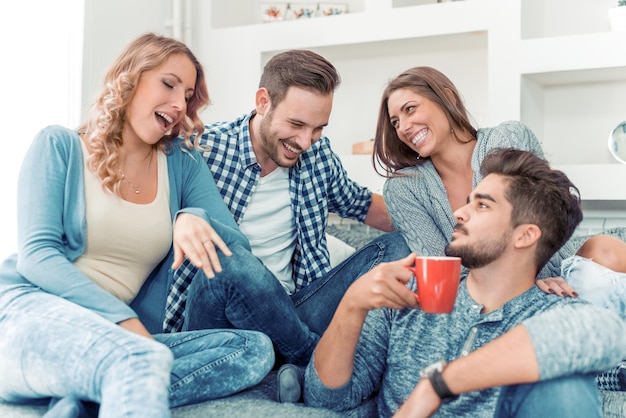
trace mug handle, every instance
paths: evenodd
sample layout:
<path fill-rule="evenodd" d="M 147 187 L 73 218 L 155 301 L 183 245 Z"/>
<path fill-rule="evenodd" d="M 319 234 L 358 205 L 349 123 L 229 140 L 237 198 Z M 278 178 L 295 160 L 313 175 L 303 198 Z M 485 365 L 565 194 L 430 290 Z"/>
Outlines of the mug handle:
<path fill-rule="evenodd" d="M 411 266 L 407 267 L 412 273 L 415 279 L 415 284 L 416 290 L 413 292 L 412 293 L 417 303 L 421 306 L 421 302 L 419 298 L 417 286 L 418 286 L 417 277 L 416 272 L 417 266 L 413 265 L 415 266 Z"/>

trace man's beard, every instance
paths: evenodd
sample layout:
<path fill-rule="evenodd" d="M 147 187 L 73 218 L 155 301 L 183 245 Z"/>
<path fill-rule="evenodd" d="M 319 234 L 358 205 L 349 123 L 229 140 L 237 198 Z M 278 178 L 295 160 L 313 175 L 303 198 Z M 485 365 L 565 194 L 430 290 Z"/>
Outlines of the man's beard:
<path fill-rule="evenodd" d="M 296 163 L 296 159 L 293 162 L 281 160 L 280 155 L 280 149 L 282 146 L 281 141 L 272 137 L 271 128 L 273 117 L 273 109 L 262 119 L 258 135 L 264 150 L 267 155 L 277 166 L 287 168 L 292 166 Z M 297 145 L 288 144 L 297 149 Z"/>
<path fill-rule="evenodd" d="M 498 259 L 506 249 L 511 237 L 511 232 L 507 232 L 497 240 L 490 240 L 484 239 L 474 244 L 461 244 L 455 245 L 454 241 L 450 242 L 445 249 L 445 255 L 450 256 L 461 257 L 462 265 L 469 269 L 474 269 L 483 267 Z"/>

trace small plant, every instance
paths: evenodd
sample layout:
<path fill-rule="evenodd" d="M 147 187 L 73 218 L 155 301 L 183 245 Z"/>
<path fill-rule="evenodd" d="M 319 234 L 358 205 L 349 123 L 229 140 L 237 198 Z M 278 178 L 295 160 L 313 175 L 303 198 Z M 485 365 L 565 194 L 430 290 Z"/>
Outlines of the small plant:
<path fill-rule="evenodd" d="M 622 6 L 626 6 L 626 0 L 617 0 L 617 5 L 618 7 Z"/>

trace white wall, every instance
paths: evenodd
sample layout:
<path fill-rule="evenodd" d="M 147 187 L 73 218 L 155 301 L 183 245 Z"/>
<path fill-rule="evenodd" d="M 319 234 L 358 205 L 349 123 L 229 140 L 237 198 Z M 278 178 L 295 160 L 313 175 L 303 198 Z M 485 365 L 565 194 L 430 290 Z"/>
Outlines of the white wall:
<path fill-rule="evenodd" d="M 522 29 L 523 38 L 531 38 L 560 36 L 576 34 L 601 32 L 609 30 L 608 9 L 617 5 L 617 0 L 524 0 L 522 9 L 524 25 Z M 544 18 L 538 20 L 537 15 Z M 560 18 L 550 18 L 556 16 Z"/>
<path fill-rule="evenodd" d="M 0 258 L 16 249 L 15 203 L 17 175 L 22 158 L 35 133 L 49 123 L 75 127 L 99 90 L 104 72 L 123 48 L 139 34 L 149 31 L 172 36 L 172 3 L 187 2 L 192 5 L 192 41 L 187 42 L 202 62 L 207 73 L 213 104 L 201 115 L 206 122 L 230 119 L 252 108 L 254 95 L 263 61 L 256 55 L 242 58 L 233 66 L 228 56 L 241 54 L 236 45 L 264 43 L 265 39 L 239 39 L 245 28 L 233 34 L 232 39 L 217 40 L 224 46 L 220 54 L 207 53 L 211 27 L 231 26 L 227 18 L 249 20 L 251 24 L 257 19 L 256 0 L 238 0 L 238 14 L 212 13 L 222 7 L 232 11 L 235 7 L 226 0 L 83 0 L 66 0 L 16 0 L 4 3 L 0 19 L 0 35 L 5 41 L 0 76 L 4 82 L 0 107 L 0 117 L 5 133 L 0 161 L 0 190 L 4 196 L 0 221 Z M 344 78 L 336 97 L 331 123 L 326 132 L 332 138 L 336 138 L 335 151 L 348 154 L 351 143 L 372 138 L 378 104 L 362 106 L 361 97 L 378 97 L 387 79 L 371 79 L 370 73 L 380 74 L 381 67 L 390 77 L 415 64 L 436 66 L 448 73 L 464 95 L 479 126 L 492 123 L 484 118 L 489 101 L 500 101 L 485 96 L 484 78 L 475 76 L 492 70 L 485 56 L 485 39 L 477 35 L 475 48 L 460 45 L 458 50 L 433 47 L 429 52 L 412 53 L 410 45 L 415 40 L 407 39 L 407 44 L 361 44 L 370 52 L 351 51 L 353 56 L 347 56 L 345 48 L 324 47 L 317 50 L 336 63 Z M 617 0 L 523 0 L 522 13 L 535 19 L 523 19 L 522 36 L 528 38 L 608 31 L 608 22 L 604 13 Z M 557 87 L 546 92 L 544 111 L 548 111 L 553 104 L 565 101 L 576 107 L 576 100 L 567 101 L 568 88 Z M 349 0 L 357 11 L 367 4 L 371 7 L 391 0 Z M 461 49 L 472 66 L 455 66 Z M 567 9 L 567 19 L 555 19 L 554 7 Z M 227 68 L 229 77 L 211 77 L 221 73 L 223 68 Z M 406 54 L 384 50 L 399 46 Z M 371 49 L 377 49 L 378 59 L 372 59 Z M 232 95 L 233 85 L 243 94 Z M 83 54 L 82 69 L 73 63 L 81 60 Z M 80 45 L 84 26 L 84 50 Z M 364 162 L 355 160 L 353 165 L 360 167 Z M 625 92 L 626 85 L 620 85 L 620 92 Z M 417 4 L 419 0 L 409 0 L 408 4 Z M 356 115 L 349 119 L 338 115 Z M 605 93 L 597 88 L 597 96 Z"/>
<path fill-rule="evenodd" d="M 145 32 L 154 32 L 162 35 L 171 36 L 171 21 L 172 0 L 85 0 L 84 58 L 82 92 L 83 116 L 100 90 L 105 72 L 124 48 L 135 38 Z"/>
<path fill-rule="evenodd" d="M 53 124 L 75 127 L 79 125 L 86 110 L 99 90 L 104 72 L 125 46 L 134 38 L 143 32 L 152 31 L 171 36 L 171 17 L 172 0 L 20 0 L 4 2 L 0 20 L 0 36 L 3 41 L 3 61 L 0 67 L 0 78 L 3 82 L 0 106 L 0 121 L 4 129 L 3 151 L 0 155 L 0 191 L 4 197 L 0 221 L 0 260 L 17 250 L 16 203 L 18 173 L 24 155 L 33 138 L 41 128 Z"/>
<path fill-rule="evenodd" d="M 22 159 L 35 134 L 43 127 L 53 124 L 75 126 L 79 119 L 80 97 L 79 90 L 81 77 L 80 68 L 81 56 L 82 2 L 78 0 L 21 0 L 4 3 L 0 19 L 0 37 L 3 41 L 2 60 L 0 67 L 0 79 L 2 83 L 0 106 L 0 123 L 3 128 L 2 149 L 0 153 L 0 191 L 3 195 L 0 220 L 0 260 L 17 250 L 16 208 L 17 178 Z"/>

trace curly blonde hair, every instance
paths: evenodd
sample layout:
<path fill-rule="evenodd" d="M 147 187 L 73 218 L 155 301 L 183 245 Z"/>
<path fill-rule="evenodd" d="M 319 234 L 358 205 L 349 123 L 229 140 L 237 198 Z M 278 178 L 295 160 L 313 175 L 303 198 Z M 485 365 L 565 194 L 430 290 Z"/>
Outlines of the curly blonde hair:
<path fill-rule="evenodd" d="M 127 120 L 126 115 L 127 109 L 133 98 L 143 73 L 159 67 L 175 54 L 185 54 L 196 68 L 196 81 L 193 95 L 187 103 L 186 117 L 173 127 L 155 146 L 164 151 L 171 147 L 173 138 L 184 136 L 184 145 L 189 148 L 195 147 L 190 137 L 196 132 L 198 136 L 204 131 L 204 125 L 197 114 L 210 103 L 203 67 L 186 45 L 174 39 L 150 33 L 146 33 L 131 42 L 114 63 L 105 76 L 103 88 L 89 112 L 86 121 L 78 128 L 92 149 L 87 165 L 102 181 L 104 187 L 119 195 L 120 184 L 124 180 L 116 169 L 119 158 L 119 150 L 123 143 L 122 130 Z"/>

